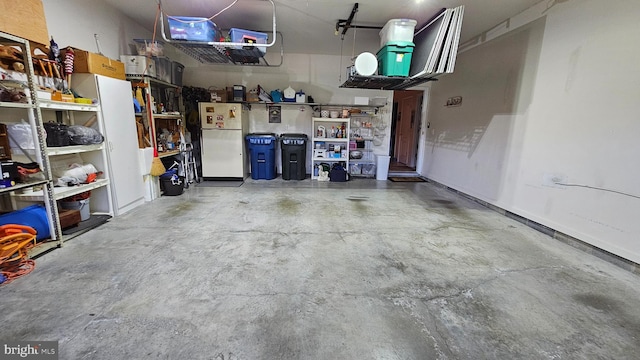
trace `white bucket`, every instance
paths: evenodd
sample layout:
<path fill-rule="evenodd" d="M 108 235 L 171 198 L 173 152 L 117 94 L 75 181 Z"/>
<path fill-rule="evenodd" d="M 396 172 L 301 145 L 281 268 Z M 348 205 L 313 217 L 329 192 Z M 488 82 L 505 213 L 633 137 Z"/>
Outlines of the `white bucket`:
<path fill-rule="evenodd" d="M 390 156 L 380 155 L 376 155 L 376 180 L 387 180 L 388 176 L 388 171 L 390 163 Z"/>
<path fill-rule="evenodd" d="M 63 209 L 80 210 L 81 221 L 89 220 L 90 216 L 90 207 L 89 205 L 90 199 L 83 199 L 85 200 L 73 201 L 61 201 L 61 205 Z"/>

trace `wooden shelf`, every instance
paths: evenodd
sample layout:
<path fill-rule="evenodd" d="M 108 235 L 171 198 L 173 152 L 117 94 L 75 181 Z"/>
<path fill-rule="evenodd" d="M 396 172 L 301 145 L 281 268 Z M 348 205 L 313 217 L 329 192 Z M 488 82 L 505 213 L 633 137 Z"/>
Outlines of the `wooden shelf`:
<path fill-rule="evenodd" d="M 156 119 L 181 119 L 183 118 L 182 114 L 173 114 L 163 113 L 161 114 L 153 113 L 153 117 Z M 146 112 L 141 112 L 139 113 L 135 113 L 135 116 L 142 117 L 146 117 Z"/>
<path fill-rule="evenodd" d="M 147 146 L 157 148 L 159 135 L 163 133 L 163 129 L 167 129 L 171 134 L 174 142 L 177 140 L 176 135 L 184 132 L 184 123 L 185 115 L 178 111 L 159 113 L 151 112 L 151 115 L 145 111 L 135 113 L 137 125 L 138 139 L 138 144 L 140 147 Z M 126 79 L 131 82 L 133 87 L 143 84 L 155 97 L 155 102 L 170 103 L 169 109 L 180 109 L 179 101 L 169 97 L 166 91 L 168 89 L 177 89 L 179 86 L 145 75 L 133 75 L 127 74 Z M 162 158 L 177 155 L 181 152 L 177 149 L 164 151 L 159 153 L 157 157 Z"/>
<path fill-rule="evenodd" d="M 161 158 L 177 155 L 181 152 L 178 150 L 170 150 L 172 151 L 167 151 L 159 153 L 158 152 L 158 157 Z"/>
<path fill-rule="evenodd" d="M 136 81 L 143 82 L 146 80 L 156 85 L 160 85 L 166 87 L 176 88 L 180 87 L 180 86 L 152 77 L 145 75 L 130 74 L 126 74 L 126 79 L 129 81 Z"/>
<path fill-rule="evenodd" d="M 168 114 L 162 113 L 164 114 L 153 114 L 154 118 L 159 119 L 182 119 L 183 116 L 180 114 Z"/>

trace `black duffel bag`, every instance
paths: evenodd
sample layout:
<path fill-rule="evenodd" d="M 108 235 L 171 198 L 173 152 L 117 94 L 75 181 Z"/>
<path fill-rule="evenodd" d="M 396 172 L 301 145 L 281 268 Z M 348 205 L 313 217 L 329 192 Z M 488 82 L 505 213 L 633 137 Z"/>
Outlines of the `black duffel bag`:
<path fill-rule="evenodd" d="M 52 122 L 47 122 L 43 124 L 47 135 L 46 141 L 47 147 L 59 147 L 66 146 L 70 145 L 70 139 L 68 133 L 68 125 L 60 123 Z"/>
<path fill-rule="evenodd" d="M 345 168 L 339 163 L 334 163 L 329 173 L 329 177 L 331 182 L 345 182 L 349 180 L 349 176 Z"/>

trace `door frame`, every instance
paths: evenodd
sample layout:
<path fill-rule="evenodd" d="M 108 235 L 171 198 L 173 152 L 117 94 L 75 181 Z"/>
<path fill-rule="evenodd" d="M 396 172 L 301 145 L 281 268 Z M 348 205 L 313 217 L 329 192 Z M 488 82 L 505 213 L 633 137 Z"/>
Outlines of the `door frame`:
<path fill-rule="evenodd" d="M 423 138 L 426 133 L 423 129 L 426 115 L 426 110 L 425 112 L 428 90 L 424 88 L 417 88 L 406 91 L 416 94 L 417 96 L 420 91 L 423 96 L 418 100 L 421 101 L 420 111 L 415 114 L 416 118 L 415 121 L 413 139 L 415 143 L 410 146 L 416 151 L 413 155 L 415 162 L 414 166 L 417 173 L 422 168 L 423 152 L 425 140 Z M 397 160 L 398 156 L 396 149 L 398 141 L 399 133 L 397 126 L 397 117 L 398 111 L 401 107 L 401 103 L 397 101 L 400 92 L 405 92 L 405 90 L 396 90 L 393 95 L 393 104 L 391 118 L 391 134 L 389 154 Z"/>
<path fill-rule="evenodd" d="M 428 133 L 430 130 L 430 124 L 428 120 L 428 114 L 430 94 L 430 87 L 427 86 L 419 89 L 423 91 L 420 127 L 419 133 L 417 154 L 416 163 L 416 172 L 420 175 L 426 177 L 426 174 L 423 174 L 426 151 Z"/>

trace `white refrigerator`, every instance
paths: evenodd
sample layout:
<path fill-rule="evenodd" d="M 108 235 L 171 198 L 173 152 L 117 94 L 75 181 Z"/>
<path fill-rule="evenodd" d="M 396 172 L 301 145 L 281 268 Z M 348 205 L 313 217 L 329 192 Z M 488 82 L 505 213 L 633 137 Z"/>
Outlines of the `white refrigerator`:
<path fill-rule="evenodd" d="M 239 103 L 199 103 L 199 111 L 202 128 L 201 146 L 202 164 L 202 176 L 204 180 L 223 179 L 245 179 L 248 169 L 248 158 L 245 143 L 245 136 L 248 131 L 248 111 Z"/>

